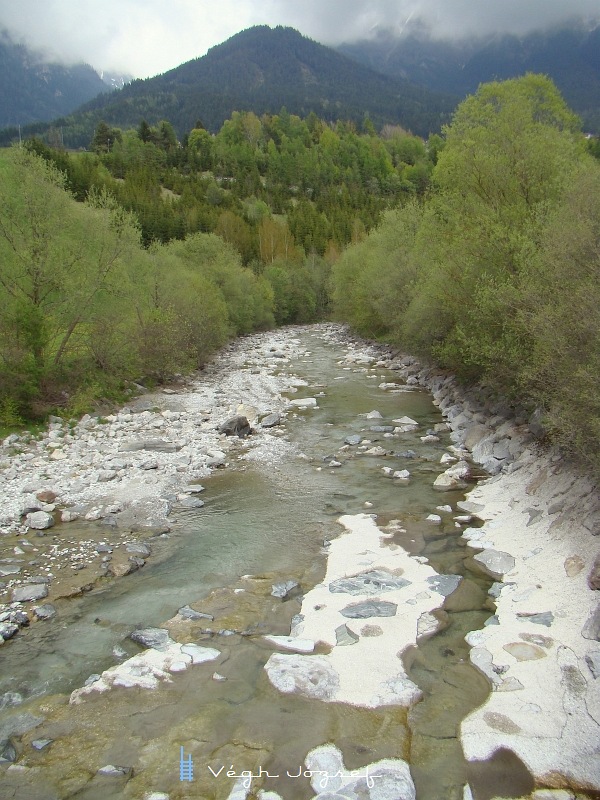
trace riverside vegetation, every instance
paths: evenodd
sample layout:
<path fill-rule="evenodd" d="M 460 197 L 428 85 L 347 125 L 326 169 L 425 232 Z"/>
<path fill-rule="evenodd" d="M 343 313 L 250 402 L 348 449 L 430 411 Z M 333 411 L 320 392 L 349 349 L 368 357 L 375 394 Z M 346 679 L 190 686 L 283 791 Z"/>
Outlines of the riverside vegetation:
<path fill-rule="evenodd" d="M 124 131 L 99 123 L 89 153 L 65 153 L 37 140 L 4 152 L 0 160 L 0 304 L 0 424 L 17 424 L 66 405 L 75 414 L 96 400 L 128 390 L 128 380 L 158 381 L 199 366 L 229 337 L 280 324 L 311 321 L 333 313 L 367 336 L 382 338 L 433 361 L 486 391 L 500 393 L 529 413 L 538 408 L 546 435 L 599 471 L 600 389 L 600 167 L 581 133 L 578 121 L 548 78 L 532 75 L 500 83 L 486 84 L 460 105 L 450 126 L 426 142 L 390 125 L 377 134 L 367 117 L 359 131 L 352 123 L 327 124 L 312 114 L 303 120 L 284 111 L 275 116 L 235 112 L 214 137 L 199 122 L 180 144 L 169 121 Z"/>

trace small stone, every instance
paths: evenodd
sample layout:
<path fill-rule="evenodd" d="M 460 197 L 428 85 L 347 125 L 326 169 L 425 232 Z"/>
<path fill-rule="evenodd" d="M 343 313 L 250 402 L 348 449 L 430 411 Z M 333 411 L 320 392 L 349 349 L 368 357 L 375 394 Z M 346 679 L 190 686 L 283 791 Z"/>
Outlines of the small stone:
<path fill-rule="evenodd" d="M 317 407 L 317 402 L 316 398 L 303 398 L 290 401 L 290 404 L 295 407 L 300 409 L 315 408 Z"/>
<path fill-rule="evenodd" d="M 348 628 L 346 624 L 343 624 L 335 629 L 336 639 L 336 646 L 344 646 L 353 645 L 358 642 L 360 637 Z"/>
<path fill-rule="evenodd" d="M 289 636 L 265 635 L 263 638 L 267 641 L 283 649 L 301 653 L 310 653 L 314 652 L 315 646 L 315 641 L 308 639 L 302 639 Z"/>
<path fill-rule="evenodd" d="M 36 497 L 40 502 L 47 503 L 54 503 L 58 495 L 54 492 L 49 490 L 42 490 L 36 493 Z"/>
<path fill-rule="evenodd" d="M 368 449 L 363 454 L 367 456 L 372 456 L 381 457 L 386 455 L 387 451 L 383 448 L 379 446 L 375 446 Z"/>
<path fill-rule="evenodd" d="M 185 619 L 193 620 L 206 619 L 213 622 L 214 618 L 212 615 L 197 611 L 193 609 L 188 605 L 183 607 L 178 610 L 178 614 Z"/>
<path fill-rule="evenodd" d="M 361 627 L 360 635 L 364 637 L 375 637 L 383 635 L 383 629 L 377 625 L 368 624 Z"/>
<path fill-rule="evenodd" d="M 435 514 L 430 514 L 426 517 L 426 521 L 436 524 L 441 524 L 442 520 L 440 516 Z"/>
<path fill-rule="evenodd" d="M 218 682 L 222 682 L 227 680 L 226 676 L 223 675 L 217 672 L 213 672 L 212 679 Z"/>
<path fill-rule="evenodd" d="M 427 578 L 426 581 L 430 588 L 437 593 L 445 597 L 448 596 L 454 592 L 461 582 L 462 578 L 460 575 L 453 575 L 439 574 Z"/>
<path fill-rule="evenodd" d="M 109 777 L 125 778 L 129 779 L 133 774 L 133 767 L 113 765 L 109 764 L 99 769 L 97 774 L 102 776 Z"/>
<path fill-rule="evenodd" d="M 354 595 L 363 595 L 368 594 L 372 595 L 404 588 L 412 583 L 404 578 L 381 569 L 382 570 L 373 570 L 350 577 L 336 579 L 329 584 L 329 591 L 333 593 L 346 593 Z"/>
<path fill-rule="evenodd" d="M 25 586 L 14 589 L 12 593 L 12 602 L 25 602 L 39 600 L 48 596 L 48 587 L 44 584 L 33 584 L 31 585 Z"/>
<path fill-rule="evenodd" d="M 600 677 L 600 650 L 588 652 L 585 657 L 586 662 L 595 680 Z"/>
<path fill-rule="evenodd" d="M 5 641 L 11 638 L 18 632 L 20 626 L 7 622 L 0 622 L 0 638 Z"/>
<path fill-rule="evenodd" d="M 33 612 L 37 619 L 45 620 L 53 618 L 57 614 L 55 606 L 50 603 L 48 603 L 33 608 Z"/>
<path fill-rule="evenodd" d="M 535 660 L 543 658 L 547 655 L 546 654 L 543 649 L 535 645 L 521 642 L 515 642 L 504 645 L 503 649 L 511 655 L 518 661 L 522 661 Z"/>
<path fill-rule="evenodd" d="M 0 742 L 0 763 L 14 763 L 17 759 L 17 752 L 15 747 L 10 740 L 4 740 Z"/>
<path fill-rule="evenodd" d="M 554 616 L 552 612 L 532 613 L 518 612 L 517 616 L 535 624 L 543 625 L 550 627 L 554 620 Z"/>
<path fill-rule="evenodd" d="M 272 413 L 264 417 L 261 421 L 261 427 L 266 429 L 274 427 L 281 424 L 282 419 L 280 414 L 276 413 Z"/>
<path fill-rule="evenodd" d="M 48 746 L 54 741 L 51 739 L 37 739 L 32 741 L 32 747 L 37 750 L 43 750 Z"/>
<path fill-rule="evenodd" d="M 397 604 L 391 602 L 372 600 L 352 604 L 340 610 L 342 616 L 355 619 L 363 619 L 373 617 L 388 617 L 395 616 L 397 612 Z"/>
<path fill-rule="evenodd" d="M 278 598 L 284 599 L 288 597 L 290 593 L 299 587 L 298 582 L 293 580 L 287 580 L 287 581 L 279 583 L 272 585 L 271 595 Z"/>
<path fill-rule="evenodd" d="M 193 509 L 197 509 L 201 508 L 206 504 L 199 498 L 191 496 L 183 499 L 178 503 L 182 508 Z"/>
<path fill-rule="evenodd" d="M 399 426 L 406 426 L 419 427 L 419 423 L 413 419 L 407 416 L 402 417 L 397 419 L 393 419 L 392 422 Z"/>
<path fill-rule="evenodd" d="M 363 438 L 359 435 L 348 435 L 344 440 L 345 444 L 347 444 L 351 446 L 359 445 Z"/>

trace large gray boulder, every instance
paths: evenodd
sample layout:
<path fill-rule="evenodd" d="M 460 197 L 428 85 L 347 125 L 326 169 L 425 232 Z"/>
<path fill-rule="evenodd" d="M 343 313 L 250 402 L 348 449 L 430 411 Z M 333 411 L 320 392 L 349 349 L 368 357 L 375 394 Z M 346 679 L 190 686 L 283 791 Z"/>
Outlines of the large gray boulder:
<path fill-rule="evenodd" d="M 219 433 L 224 434 L 227 436 L 237 436 L 242 439 L 251 433 L 251 427 L 247 418 L 241 415 L 237 415 L 228 419 L 220 425 L 218 429 Z"/>
<path fill-rule="evenodd" d="M 28 513 L 25 521 L 28 527 L 37 530 L 44 530 L 54 526 L 55 522 L 51 514 L 43 511 L 37 511 L 29 514 Z"/>

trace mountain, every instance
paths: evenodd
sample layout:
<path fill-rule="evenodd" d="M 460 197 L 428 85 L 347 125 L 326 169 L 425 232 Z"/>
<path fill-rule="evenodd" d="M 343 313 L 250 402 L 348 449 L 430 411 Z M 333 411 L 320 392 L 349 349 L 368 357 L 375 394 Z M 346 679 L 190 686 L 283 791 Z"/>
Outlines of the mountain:
<path fill-rule="evenodd" d="M 563 94 L 568 104 L 582 117 L 585 129 L 591 132 L 600 132 L 600 25 L 573 24 L 566 26 L 534 32 L 524 36 L 500 35 L 456 42 L 431 39 L 423 29 L 400 36 L 380 29 L 373 38 L 344 44 L 337 48 L 340 52 L 390 77 L 401 78 L 435 91 L 445 92 L 463 97 L 475 91 L 480 83 L 511 78 L 531 72 L 542 73 L 551 77 Z"/>
<path fill-rule="evenodd" d="M 172 123 L 180 137 L 194 127 L 199 118 L 210 131 L 216 132 L 233 111 L 253 111 L 258 115 L 278 112 L 284 105 L 289 113 L 305 116 L 312 111 L 326 120 L 349 119 L 361 123 L 367 114 L 376 126 L 387 123 L 400 124 L 413 132 L 426 136 L 449 118 L 457 99 L 412 86 L 407 81 L 382 75 L 329 48 L 310 40 L 292 28 L 259 26 L 241 32 L 223 43 L 210 49 L 206 55 L 188 62 L 162 75 L 132 82 L 113 94 L 100 96 L 83 106 L 71 117 L 57 121 L 62 126 L 65 140 L 71 146 L 88 146 L 99 120 L 123 128 L 137 127 L 142 119 L 153 125 L 164 119 Z"/>
<path fill-rule="evenodd" d="M 0 127 L 22 125 L 37 121 L 48 121 L 69 113 L 101 92 L 108 92 L 109 88 L 91 66 L 82 63 L 70 66 L 44 61 L 43 56 L 14 41 L 6 31 L 0 31 Z"/>

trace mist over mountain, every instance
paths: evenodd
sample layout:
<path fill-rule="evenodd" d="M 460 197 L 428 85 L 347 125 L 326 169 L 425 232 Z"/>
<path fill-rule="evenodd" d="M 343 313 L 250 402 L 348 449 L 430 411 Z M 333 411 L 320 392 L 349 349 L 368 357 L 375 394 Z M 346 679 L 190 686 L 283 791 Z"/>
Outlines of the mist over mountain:
<path fill-rule="evenodd" d="M 106 83 L 90 65 L 83 63 L 68 65 L 46 60 L 43 53 L 32 50 L 22 43 L 15 42 L 7 31 L 0 31 L 0 127 L 22 125 L 38 121 L 48 121 L 69 113 L 101 92 L 106 92 L 120 84 L 118 76 L 110 74 Z"/>
<path fill-rule="evenodd" d="M 364 64 L 391 77 L 404 79 L 432 90 L 463 96 L 475 91 L 480 83 L 517 77 L 528 72 L 543 73 L 552 78 L 571 107 L 582 117 L 585 130 L 600 132 L 600 24 L 580 21 L 521 36 L 506 34 L 460 40 L 431 38 L 426 26 L 416 23 L 407 27 L 404 31 L 377 29 L 372 37 L 341 45 L 338 50 Z"/>

